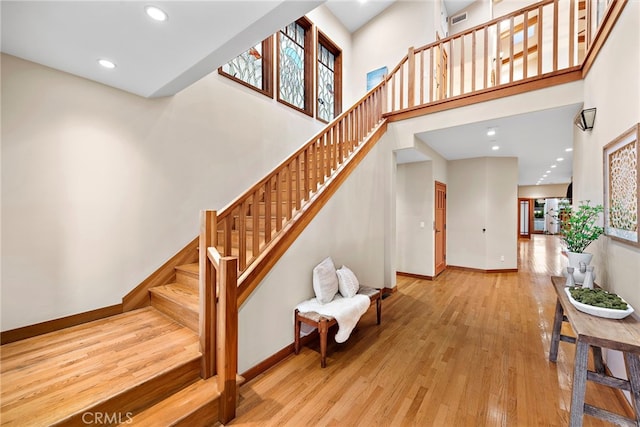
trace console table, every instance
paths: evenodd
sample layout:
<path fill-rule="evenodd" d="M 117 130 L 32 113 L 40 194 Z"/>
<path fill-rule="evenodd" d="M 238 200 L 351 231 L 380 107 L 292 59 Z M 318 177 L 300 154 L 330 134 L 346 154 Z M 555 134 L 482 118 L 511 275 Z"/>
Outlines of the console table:
<path fill-rule="evenodd" d="M 604 319 L 578 311 L 570 301 L 564 290 L 565 277 L 551 277 L 557 296 L 557 301 L 549 357 L 550 362 L 556 362 L 558 349 L 560 341 L 576 343 L 571 406 L 570 427 L 582 426 L 583 414 L 594 416 L 617 424 L 640 427 L 640 321 L 631 316 L 621 320 Z M 636 419 L 631 419 L 585 403 L 585 393 L 587 380 L 631 392 Z M 623 353 L 627 371 L 628 381 L 607 375 L 602 365 L 601 347 L 617 350 Z M 562 321 L 568 321 L 577 338 L 561 335 Z M 588 370 L 587 364 L 589 347 L 593 349 L 596 372 Z"/>

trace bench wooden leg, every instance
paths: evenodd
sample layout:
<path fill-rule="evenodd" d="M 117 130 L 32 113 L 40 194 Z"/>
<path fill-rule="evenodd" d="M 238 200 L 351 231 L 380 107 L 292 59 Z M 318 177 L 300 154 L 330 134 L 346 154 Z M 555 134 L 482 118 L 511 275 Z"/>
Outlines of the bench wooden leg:
<path fill-rule="evenodd" d="M 296 355 L 299 354 L 300 348 L 300 334 L 301 322 L 298 317 L 298 309 L 296 309 L 294 313 L 294 328 L 295 332 L 294 343 L 294 351 Z"/>
<path fill-rule="evenodd" d="M 377 325 L 380 325 L 381 323 L 381 308 L 382 294 L 382 290 L 380 290 L 380 294 L 378 298 L 376 300 L 376 307 L 377 321 Z"/>
<path fill-rule="evenodd" d="M 326 319 L 322 318 L 319 323 L 319 327 L 318 327 L 320 338 L 321 363 L 321 368 L 326 368 L 326 359 L 327 343 L 328 327 L 328 323 Z"/>

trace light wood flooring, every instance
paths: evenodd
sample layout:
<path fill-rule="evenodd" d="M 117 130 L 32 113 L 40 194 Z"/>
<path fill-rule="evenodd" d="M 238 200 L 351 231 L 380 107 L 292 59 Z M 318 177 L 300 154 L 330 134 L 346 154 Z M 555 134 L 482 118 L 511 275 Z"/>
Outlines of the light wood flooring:
<path fill-rule="evenodd" d="M 564 264 L 557 237 L 537 235 L 530 240 L 519 242 L 519 273 L 488 274 L 450 269 L 433 281 L 399 277 L 397 292 L 383 301 L 382 325 L 376 327 L 375 310 L 369 310 L 362 318 L 358 329 L 344 345 L 329 344 L 327 368 L 321 370 L 317 341 L 241 387 L 237 417 L 230 425 L 281 426 L 393 426 L 399 425 L 443 426 L 568 426 L 574 349 L 573 344 L 561 343 L 557 364 L 548 362 L 548 354 L 556 297 L 548 277 L 559 274 Z M 589 383 L 585 401 L 620 413 L 625 409 L 611 389 Z M 588 415 L 584 420 L 584 426 L 609 425 Z"/>
<path fill-rule="evenodd" d="M 82 425 L 87 420 L 94 422 L 93 411 L 119 415 L 127 422 L 129 410 L 133 413 L 168 393 L 199 380 L 200 354 L 197 334 L 150 307 L 1 346 L 1 399 L 0 424 L 20 426 L 47 426 L 59 423 L 70 425 Z M 89 412 L 89 417 L 81 418 Z"/>

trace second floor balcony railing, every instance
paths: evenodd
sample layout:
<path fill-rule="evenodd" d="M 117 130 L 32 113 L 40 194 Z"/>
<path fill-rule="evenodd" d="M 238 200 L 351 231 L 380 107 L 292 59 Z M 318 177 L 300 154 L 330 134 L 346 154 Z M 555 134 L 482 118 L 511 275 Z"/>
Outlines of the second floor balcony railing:
<path fill-rule="evenodd" d="M 416 107 L 462 97 L 470 94 L 542 78 L 554 73 L 568 72 L 580 68 L 598 31 L 597 25 L 618 0 L 545 0 L 504 16 L 419 48 L 409 48 L 408 53 L 387 77 L 387 113 L 401 112 Z"/>

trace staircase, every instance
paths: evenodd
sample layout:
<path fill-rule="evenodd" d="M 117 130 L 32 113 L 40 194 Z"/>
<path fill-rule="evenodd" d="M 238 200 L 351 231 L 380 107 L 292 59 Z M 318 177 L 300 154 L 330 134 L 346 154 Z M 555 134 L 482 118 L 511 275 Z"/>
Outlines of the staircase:
<path fill-rule="evenodd" d="M 219 421 L 219 402 L 221 392 L 217 376 L 205 379 L 201 377 L 202 355 L 198 332 L 198 263 L 177 267 L 175 282 L 152 288 L 150 294 L 151 306 L 39 336 L 3 345 L 1 356 L 2 382 L 1 425 L 59 425 L 69 426 L 93 424 L 107 425 L 190 426 L 209 426 Z M 243 378 L 236 377 L 237 384 L 242 384 Z"/>

